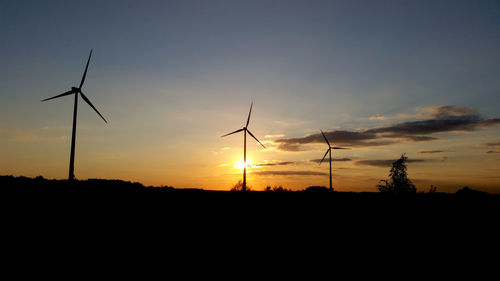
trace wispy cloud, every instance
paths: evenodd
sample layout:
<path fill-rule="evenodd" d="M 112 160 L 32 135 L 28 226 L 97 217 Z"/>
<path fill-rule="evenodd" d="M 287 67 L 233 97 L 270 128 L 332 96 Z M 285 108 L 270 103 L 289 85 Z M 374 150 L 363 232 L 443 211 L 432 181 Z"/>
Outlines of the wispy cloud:
<path fill-rule="evenodd" d="M 375 115 L 371 116 L 370 115 L 369 120 L 384 120 L 385 118 L 385 116 L 381 114 L 377 114 Z"/>
<path fill-rule="evenodd" d="M 348 158 L 332 158 L 332 161 L 337 162 L 345 162 L 352 161 L 352 159 Z M 321 162 L 321 159 L 313 159 L 309 161 L 317 163 Z M 322 161 L 325 162 L 325 160 Z"/>
<path fill-rule="evenodd" d="M 500 125 L 500 118 L 496 118 L 484 119 L 473 109 L 465 107 L 447 106 L 441 106 L 439 107 L 430 107 L 427 111 L 426 120 L 412 121 L 399 123 L 357 131 L 337 130 L 325 132 L 325 134 L 333 143 L 347 146 L 362 147 L 388 145 L 400 142 L 411 142 L 430 141 L 440 139 L 431 135 L 440 133 L 453 132 L 469 132 L 496 125 Z M 303 137 L 293 138 L 283 138 L 275 141 L 278 145 L 278 149 L 284 151 L 304 151 L 308 149 L 303 145 L 325 142 L 323 137 L 320 132 L 308 135 Z"/>
<path fill-rule="evenodd" d="M 252 174 L 262 175 L 277 176 L 324 176 L 328 175 L 328 173 L 312 171 L 253 171 Z"/>
<path fill-rule="evenodd" d="M 445 151 L 442 150 L 426 150 L 418 152 L 424 154 L 428 154 L 441 153 Z"/>
<path fill-rule="evenodd" d="M 391 159 L 385 159 L 383 160 L 360 160 L 355 162 L 356 165 L 372 166 L 379 167 L 389 167 L 397 160 Z M 412 163 L 416 163 L 420 162 L 429 161 L 430 160 L 418 159 L 409 159 L 405 162 Z"/>
<path fill-rule="evenodd" d="M 466 107 L 454 106 L 439 106 L 435 107 L 428 107 L 423 109 L 429 112 L 429 117 L 434 118 L 442 119 L 454 116 L 468 116 L 477 115 L 477 111 L 474 109 Z"/>
<path fill-rule="evenodd" d="M 500 151 L 496 151 L 490 150 L 491 151 L 487 151 L 486 154 L 493 154 L 500 153 Z"/>
<path fill-rule="evenodd" d="M 325 135 L 332 141 L 336 144 L 351 146 L 375 146 L 384 145 L 392 143 L 392 141 L 376 141 L 377 136 L 373 133 L 367 132 L 345 131 L 338 130 L 336 131 L 325 132 Z M 278 143 L 278 149 L 286 151 L 303 151 L 307 150 L 303 145 L 307 144 L 320 143 L 324 143 L 324 139 L 321 133 L 317 133 L 298 138 L 282 139 L 277 140 L 274 142 Z"/>
<path fill-rule="evenodd" d="M 487 146 L 500 146 L 500 142 L 496 142 L 492 143 L 487 143 L 483 145 Z"/>
<path fill-rule="evenodd" d="M 35 135 L 14 135 L 8 138 L 9 143 L 10 142 L 17 142 L 21 143 L 32 142 L 36 141 L 40 139 L 39 136 Z"/>
<path fill-rule="evenodd" d="M 284 137 L 284 134 L 276 134 L 272 135 L 265 135 L 264 138 L 268 139 L 275 138 L 279 138 Z"/>
<path fill-rule="evenodd" d="M 296 163 L 297 162 L 287 161 L 267 161 L 269 162 L 259 163 L 255 164 L 255 166 L 259 167 L 274 166 L 278 166 L 295 165 Z"/>

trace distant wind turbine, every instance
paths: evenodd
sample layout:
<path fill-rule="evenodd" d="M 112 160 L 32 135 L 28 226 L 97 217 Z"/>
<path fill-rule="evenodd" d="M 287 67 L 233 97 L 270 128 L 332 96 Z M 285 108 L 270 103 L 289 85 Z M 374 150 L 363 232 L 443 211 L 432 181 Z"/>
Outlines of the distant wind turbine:
<path fill-rule="evenodd" d="M 242 191 L 246 191 L 246 137 L 247 131 L 262 147 L 266 148 L 265 147 L 248 129 L 250 118 L 253 105 L 252 101 L 248 117 L 246 124 L 243 128 L 230 133 L 225 135 L 221 136 L 222 137 L 228 136 L 239 132 L 244 131 L 244 161 L 243 180 Z"/>
<path fill-rule="evenodd" d="M 329 174 L 330 178 L 330 190 L 333 190 L 332 181 L 332 155 L 331 151 L 334 149 L 348 149 L 350 148 L 338 147 L 331 146 L 331 145 L 324 133 L 320 130 L 325 140 L 329 147 L 326 152 L 324 156 L 321 160 L 319 164 L 320 166 L 327 154 L 329 154 L 330 172 Z"/>
<path fill-rule="evenodd" d="M 73 121 L 72 134 L 71 149 L 69 171 L 68 181 L 74 180 L 75 176 L 74 175 L 74 160 L 75 150 L 76 132 L 77 110 L 78 103 L 78 99 L 79 93 L 82 98 L 89 106 L 93 108 L 102 119 L 107 123 L 107 122 L 104 118 L 99 112 L 96 108 L 84 94 L 81 90 L 85 80 L 88 68 L 92 53 L 92 49 L 91 49 L 86 66 L 79 88 L 73 87 L 72 86 L 71 90 L 56 96 L 42 100 L 42 102 L 53 99 L 69 95 L 74 94 L 74 108 Z"/>

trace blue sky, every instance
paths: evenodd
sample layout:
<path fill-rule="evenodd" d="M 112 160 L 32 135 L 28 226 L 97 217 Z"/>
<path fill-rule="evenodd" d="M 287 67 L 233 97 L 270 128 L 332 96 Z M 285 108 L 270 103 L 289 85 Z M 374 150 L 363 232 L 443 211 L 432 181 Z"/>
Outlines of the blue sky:
<path fill-rule="evenodd" d="M 111 175 L 157 184 L 162 183 L 189 187 L 211 181 L 210 187 L 216 187 L 217 178 L 224 177 L 226 172 L 214 172 L 214 166 L 232 161 L 241 145 L 241 139 L 221 140 L 220 135 L 243 125 L 251 100 L 256 104 L 250 127 L 257 136 L 280 135 L 284 138 L 295 138 L 325 130 L 361 130 L 414 119 L 424 108 L 449 105 L 472 108 L 485 118 L 497 118 L 500 104 L 500 1 L 486 1 L 42 1 L 0 1 L 0 96 L 0 120 L 6 157 L 0 161 L 0 168 L 10 173 L 31 174 L 41 173 L 50 177 L 63 177 L 66 173 L 72 109 L 70 97 L 42 104 L 39 100 L 61 93 L 79 83 L 90 47 L 94 50 L 84 91 L 110 123 L 106 125 L 82 102 L 79 111 L 77 166 L 82 177 L 106 177 L 110 175 L 92 168 L 103 164 Z M 261 153 L 256 145 L 251 147 L 259 160 L 295 159 L 310 156 L 278 151 Z M 185 170 L 194 163 L 199 166 L 200 179 L 182 180 L 176 170 Z M 500 139 L 498 128 L 490 128 L 482 138 L 488 143 Z M 226 147 L 235 153 L 220 159 L 210 154 Z M 358 158 L 385 156 L 370 150 Z M 46 168 L 44 163 L 53 158 L 61 161 Z M 33 140 L 23 143 L 12 143 L 13 135 L 20 139 Z M 370 120 L 376 113 L 386 117 L 382 120 Z M 52 144 L 49 139 L 61 137 L 61 143 Z M 274 178 L 267 181 L 278 183 L 286 179 Z M 235 176 L 223 184 L 225 188 L 238 176 Z"/>

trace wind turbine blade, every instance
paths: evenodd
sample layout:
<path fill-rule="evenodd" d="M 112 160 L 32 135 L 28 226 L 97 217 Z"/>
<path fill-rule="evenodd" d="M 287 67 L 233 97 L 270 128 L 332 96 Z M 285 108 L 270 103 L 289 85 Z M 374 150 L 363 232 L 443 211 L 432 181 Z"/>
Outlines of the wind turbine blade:
<path fill-rule="evenodd" d="M 93 50 L 91 49 L 88 60 L 86 66 L 82 79 L 80 84 L 79 89 L 81 89 L 85 80 L 88 68 L 92 53 Z"/>
<path fill-rule="evenodd" d="M 64 96 L 71 95 L 69 94 L 73 94 L 76 93 L 72 90 L 68 91 L 59 95 L 49 98 L 42 100 L 42 102 L 53 99 L 58 98 Z"/>
<path fill-rule="evenodd" d="M 327 155 L 330 150 L 330 148 L 328 149 L 327 150 L 324 156 L 321 160 L 319 164 L 320 166 L 321 164 Z"/>
<path fill-rule="evenodd" d="M 247 121 L 245 127 L 249 127 L 248 126 L 250 119 L 252 109 L 253 105 L 253 103 L 252 101 L 251 105 Z"/>
<path fill-rule="evenodd" d="M 350 149 L 352 148 L 338 147 L 332 147 L 332 149 Z"/>
<path fill-rule="evenodd" d="M 237 130 L 228 134 L 221 136 L 222 137 L 228 136 L 242 131 L 245 129 L 240 129 L 238 130 Z"/>
<path fill-rule="evenodd" d="M 247 128 L 247 132 L 260 144 L 263 148 L 267 148 L 251 133 Z"/>
<path fill-rule="evenodd" d="M 106 120 L 94 106 L 90 101 L 83 93 L 83 92 L 80 91 L 80 93 L 85 102 L 91 106 L 103 120 L 107 123 L 107 121 Z"/>
<path fill-rule="evenodd" d="M 323 132 L 321 131 L 323 130 L 320 130 L 325 140 L 329 146 L 331 146 L 327 138 Z"/>

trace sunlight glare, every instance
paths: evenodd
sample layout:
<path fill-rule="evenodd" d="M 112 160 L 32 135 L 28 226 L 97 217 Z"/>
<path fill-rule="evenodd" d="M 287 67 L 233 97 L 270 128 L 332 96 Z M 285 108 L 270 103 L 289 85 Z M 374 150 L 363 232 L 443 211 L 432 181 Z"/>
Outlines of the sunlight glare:
<path fill-rule="evenodd" d="M 234 168 L 239 169 L 241 170 L 245 168 L 246 165 L 247 168 L 251 168 L 252 166 L 252 162 L 251 160 L 247 158 L 247 161 L 245 165 L 245 161 L 244 163 L 243 159 L 239 159 L 237 163 L 234 166 Z"/>

